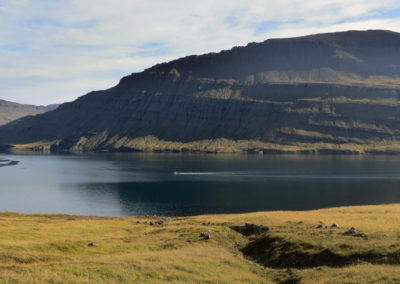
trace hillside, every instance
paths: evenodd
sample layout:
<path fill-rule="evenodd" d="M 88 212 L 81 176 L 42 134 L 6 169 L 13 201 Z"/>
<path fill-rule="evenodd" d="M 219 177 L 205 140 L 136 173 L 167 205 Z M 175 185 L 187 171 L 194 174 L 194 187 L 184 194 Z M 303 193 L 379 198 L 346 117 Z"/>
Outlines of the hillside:
<path fill-rule="evenodd" d="M 398 217 L 400 213 L 400 204 L 374 206 L 333 208 L 321 210 L 297 212 L 264 212 L 234 215 L 216 215 L 168 218 L 158 217 L 132 217 L 118 218 L 88 217 L 50 214 L 26 215 L 15 213 L 0 213 L 0 283 L 7 283 L 400 283 L 400 253 Z"/>
<path fill-rule="evenodd" d="M 272 152 L 400 152 L 400 34 L 391 31 L 373 30 L 369 31 L 352 31 L 284 39 L 272 39 L 225 51 L 197 56 L 190 56 L 154 66 L 144 71 L 122 78 L 118 85 L 107 90 L 92 92 L 70 103 L 63 104 L 55 111 L 33 117 L 23 118 L 0 128 L 0 145 L 11 144 L 20 148 L 47 149 L 67 151 L 91 151 L 95 150 L 136 151 Z"/>
<path fill-rule="evenodd" d="M 0 125 L 3 125 L 20 118 L 30 115 L 35 115 L 47 112 L 48 111 L 56 109 L 58 105 L 40 106 L 21 104 L 11 102 L 0 99 Z"/>

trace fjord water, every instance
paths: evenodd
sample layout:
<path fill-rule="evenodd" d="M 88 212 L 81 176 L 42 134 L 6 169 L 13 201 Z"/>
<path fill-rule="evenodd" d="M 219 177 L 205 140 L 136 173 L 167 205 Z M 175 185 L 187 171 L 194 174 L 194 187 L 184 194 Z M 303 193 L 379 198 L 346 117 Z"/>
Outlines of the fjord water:
<path fill-rule="evenodd" d="M 0 211 L 13 211 L 25 213 L 63 213 L 81 215 L 115 216 L 146 215 L 177 216 L 218 213 L 235 213 L 274 210 L 305 210 L 338 206 L 376 204 L 400 202 L 400 156 L 368 155 L 363 156 L 343 155 L 267 155 L 263 156 L 234 154 L 203 155 L 177 154 L 125 154 L 64 155 L 14 155 L 0 154 L 0 160 L 20 161 L 16 165 L 0 167 Z"/>

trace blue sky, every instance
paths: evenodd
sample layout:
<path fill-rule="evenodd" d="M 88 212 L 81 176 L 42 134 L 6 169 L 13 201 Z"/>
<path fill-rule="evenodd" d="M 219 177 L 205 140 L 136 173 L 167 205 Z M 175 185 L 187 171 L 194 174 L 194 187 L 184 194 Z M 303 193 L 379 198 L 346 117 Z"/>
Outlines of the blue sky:
<path fill-rule="evenodd" d="M 121 77 L 134 72 L 138 72 L 155 64 L 188 55 L 215 52 L 251 42 L 256 42 L 271 38 L 298 36 L 316 33 L 349 30 L 388 29 L 400 32 L 400 0 L 323 0 L 279 0 L 195 0 L 59 0 L 0 0 L 0 98 L 22 103 L 43 104 L 59 103 L 72 100 L 92 90 L 104 89 L 115 85 Z"/>

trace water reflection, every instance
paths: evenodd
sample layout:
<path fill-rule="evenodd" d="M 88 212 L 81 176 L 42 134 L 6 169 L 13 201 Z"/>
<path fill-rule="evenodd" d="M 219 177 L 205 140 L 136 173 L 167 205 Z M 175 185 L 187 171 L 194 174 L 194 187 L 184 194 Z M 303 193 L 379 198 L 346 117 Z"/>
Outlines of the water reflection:
<path fill-rule="evenodd" d="M 121 214 L 125 216 L 153 214 L 169 216 L 180 215 L 195 215 L 209 213 L 234 213 L 269 210 L 303 210 L 338 206 L 376 204 L 381 204 L 395 202 L 400 202 L 400 195 L 399 190 L 400 182 L 374 182 L 363 184 L 332 183 L 286 182 L 239 183 L 235 182 L 190 182 L 136 183 L 123 183 L 102 185 L 109 192 L 117 193 L 121 204 Z M 94 195 L 98 194 L 99 185 L 94 183 L 81 185 L 79 191 L 87 191 Z"/>
<path fill-rule="evenodd" d="M 106 154 L 76 156 L 72 155 L 56 155 L 38 156 L 26 155 L 16 156 L 4 155 L 0 160 L 20 160 L 19 165 L 0 168 L 0 211 L 15 211 L 27 213 L 52 212 L 85 215 L 122 216 L 133 215 L 192 215 L 214 213 L 234 213 L 269 210 L 301 210 L 340 206 L 400 202 L 400 156 L 330 156 L 282 155 L 260 156 L 234 155 Z"/>
<path fill-rule="evenodd" d="M 0 167 L 9 166 L 18 165 L 19 161 L 4 160 L 0 159 Z"/>

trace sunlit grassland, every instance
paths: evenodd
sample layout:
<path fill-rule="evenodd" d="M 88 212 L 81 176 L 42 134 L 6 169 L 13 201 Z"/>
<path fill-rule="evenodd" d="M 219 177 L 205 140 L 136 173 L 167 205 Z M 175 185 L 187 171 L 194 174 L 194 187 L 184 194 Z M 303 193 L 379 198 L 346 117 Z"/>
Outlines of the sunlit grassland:
<path fill-rule="evenodd" d="M 400 267 L 397 263 L 358 261 L 349 265 L 333 267 L 317 264 L 305 269 L 293 267 L 265 267 L 244 256 L 240 250 L 257 237 L 253 236 L 248 238 L 229 228 L 247 223 L 269 226 L 270 230 L 265 236 L 282 238 L 286 242 L 304 247 L 306 252 L 313 253 L 325 249 L 344 256 L 356 253 L 361 255 L 371 253 L 386 255 L 398 253 L 400 249 L 400 205 L 385 205 L 381 206 L 348 207 L 299 212 L 265 212 L 231 215 L 213 215 L 175 218 L 143 217 L 111 218 L 58 215 L 25 215 L 14 213 L 0 213 L 0 283 L 180 283 L 270 283 L 287 281 L 309 283 L 400 283 Z M 342 235 L 349 227 L 354 227 L 366 235 L 367 239 Z M 336 223 L 341 226 L 336 229 L 316 229 L 320 222 L 330 225 Z M 202 240 L 200 233 L 210 230 L 210 240 Z M 149 224 L 161 220 L 163 224 Z"/>
<path fill-rule="evenodd" d="M 185 152 L 220 153 L 260 153 L 260 151 L 264 153 L 351 153 L 355 154 L 378 153 L 400 153 L 400 141 L 395 141 L 383 140 L 379 141 L 367 140 L 361 140 L 357 138 L 353 138 L 335 137 L 344 143 L 336 143 L 322 142 L 308 143 L 296 142 L 284 144 L 279 144 L 254 140 L 232 140 L 224 138 L 197 141 L 184 143 L 180 142 L 164 141 L 152 136 L 146 137 L 130 139 L 125 137 L 112 139 L 109 145 L 112 151 L 121 151 L 146 152 L 174 152 L 181 153 Z M 50 147 L 58 143 L 57 141 L 41 141 L 36 143 L 12 145 L 13 148 L 7 149 L 12 153 L 17 153 L 30 154 L 38 152 L 50 153 Z M 281 133 L 292 134 L 307 138 L 332 138 L 334 137 L 317 132 L 307 131 L 299 129 L 290 129 L 283 128 Z M 69 149 L 69 151 L 74 153 L 91 152 L 95 149 L 94 145 L 98 143 L 97 136 L 87 140 L 83 139 L 85 143 Z"/>

